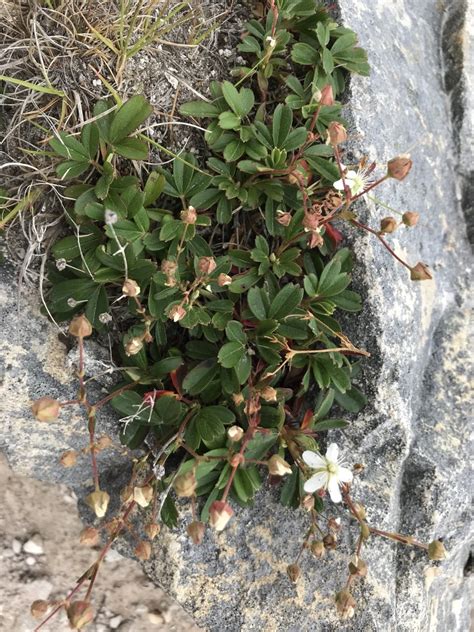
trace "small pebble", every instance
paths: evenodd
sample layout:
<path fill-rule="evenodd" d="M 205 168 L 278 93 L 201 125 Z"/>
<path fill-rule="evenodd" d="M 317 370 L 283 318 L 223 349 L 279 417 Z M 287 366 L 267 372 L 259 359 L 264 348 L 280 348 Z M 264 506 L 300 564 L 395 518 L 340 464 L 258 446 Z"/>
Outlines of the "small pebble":
<path fill-rule="evenodd" d="M 156 625 L 161 625 L 164 623 L 164 619 L 161 613 L 157 611 L 153 611 L 148 613 L 148 619 L 151 624 Z"/>
<path fill-rule="evenodd" d="M 30 554 L 35 555 L 42 555 L 44 552 L 42 540 L 39 535 L 35 535 L 27 541 L 23 546 L 23 551 Z"/>
<path fill-rule="evenodd" d="M 36 560 L 34 557 L 30 556 L 28 556 L 25 560 L 26 564 L 29 566 L 33 566 L 36 564 Z"/>
<path fill-rule="evenodd" d="M 117 629 L 119 627 L 123 620 L 123 617 L 120 615 L 116 615 L 116 616 L 109 620 L 109 627 L 113 629 Z"/>
<path fill-rule="evenodd" d="M 12 542 L 12 549 L 15 554 L 16 555 L 20 554 L 22 549 L 22 545 L 20 541 L 16 539 L 15 538 Z"/>

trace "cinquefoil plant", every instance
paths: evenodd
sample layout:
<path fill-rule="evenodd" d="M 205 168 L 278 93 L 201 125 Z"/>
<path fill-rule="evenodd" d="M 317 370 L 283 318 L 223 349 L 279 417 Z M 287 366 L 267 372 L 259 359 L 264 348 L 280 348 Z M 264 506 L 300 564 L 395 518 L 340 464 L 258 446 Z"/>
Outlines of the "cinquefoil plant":
<path fill-rule="evenodd" d="M 382 532 L 367 524 L 363 507 L 350 498 L 353 473 L 339 461 L 337 445 L 331 443 L 324 457 L 320 454 L 320 433 L 349 423 L 333 415 L 333 406 L 358 413 L 366 398 L 351 382 L 357 374 L 357 358 L 369 354 L 355 346 L 343 332 L 336 316 L 341 312 L 357 312 L 361 307 L 360 296 L 350 289 L 352 258 L 333 222 L 342 221 L 373 233 L 398 260 L 383 236 L 399 226 L 395 218 L 384 218 L 378 230 L 359 222 L 352 203 L 389 177 L 402 181 L 412 166 L 407 155 L 391 160 L 379 176 L 377 164 L 342 165 L 341 145 L 348 139 L 338 100 L 349 72 L 369 74 L 366 57 L 353 32 L 334 23 L 323 8 L 315 8 L 313 0 L 281 0 L 271 3 L 265 19 L 249 21 L 239 49 L 249 63 L 234 69 L 234 81 L 212 82 L 210 101 L 194 101 L 181 106 L 182 115 L 209 121 L 205 137 L 209 154 L 205 164 L 183 152 L 170 168 L 151 172 L 143 185 L 121 159 L 142 160 L 148 155 L 147 139 L 136 132 L 153 110 L 143 97 L 135 96 L 118 108 L 100 101 L 94 111 L 95 120 L 84 126 L 80 138 L 60 132 L 49 144 L 62 159 L 57 168 L 59 177 L 75 181 L 65 192 L 72 203 L 67 215 L 72 234 L 54 244 L 48 307 L 55 320 L 72 322 L 69 332 L 78 338 L 80 350 L 80 391 L 76 402 L 87 410 L 95 488 L 87 500 L 100 518 L 106 514 L 109 497 L 100 487 L 95 454 L 101 447 L 95 439 L 96 410 L 109 401 L 122 417 L 121 442 L 133 450 L 147 442 L 152 448 L 135 467 L 131 485 L 123 492 L 121 515 L 109 524 L 107 547 L 124 530 L 135 507 L 151 507 L 147 533 L 152 540 L 162 523 L 175 528 L 178 514 L 171 492 L 191 499 L 194 518 L 187 531 L 197 544 L 202 540 L 206 523 L 221 531 L 234 514 L 233 505 L 250 505 L 266 474 L 283 479 L 281 503 L 308 509 L 310 528 L 304 544 L 318 557 L 336 544 L 339 523 L 321 520 L 326 510 L 326 490 L 333 502 L 343 502 L 359 523 L 360 535 L 346 588 L 336 596 L 337 607 L 343 617 L 353 616 L 355 603 L 349 589 L 353 580 L 367 571 L 359 556 L 363 542 L 373 533 L 428 549 L 407 536 Z M 124 380 L 111 395 L 94 404 L 88 401 L 84 378 L 83 341 L 93 330 L 104 332 L 114 326 L 124 334 L 117 350 L 124 367 Z M 73 627 L 90 616 L 89 594 L 103 556 L 81 582 L 91 581 L 85 601 L 65 601 Z M 60 403 L 44 398 L 34 404 L 38 419 L 57 419 Z M 425 265 L 408 266 L 413 280 L 431 278 Z M 144 560 L 152 553 L 149 542 L 137 544 L 136 554 Z M 300 572 L 297 563 L 288 566 L 289 579 L 296 581 Z M 403 224 L 415 225 L 416 213 L 404 213 Z M 439 559 L 443 547 L 438 541 L 429 556 Z"/>

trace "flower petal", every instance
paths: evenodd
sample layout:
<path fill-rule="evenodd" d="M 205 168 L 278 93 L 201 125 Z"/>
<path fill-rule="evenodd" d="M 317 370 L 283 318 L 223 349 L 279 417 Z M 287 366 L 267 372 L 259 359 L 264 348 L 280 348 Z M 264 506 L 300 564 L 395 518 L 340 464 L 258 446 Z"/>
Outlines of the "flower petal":
<path fill-rule="evenodd" d="M 352 471 L 348 468 L 339 466 L 338 470 L 338 474 L 337 474 L 339 481 L 346 483 L 350 483 L 353 479 L 353 475 Z"/>
<path fill-rule="evenodd" d="M 314 475 L 310 478 L 304 483 L 304 491 L 308 493 L 312 493 L 319 489 L 325 487 L 327 482 L 328 478 L 327 472 L 319 472 Z"/>
<path fill-rule="evenodd" d="M 333 183 L 333 187 L 337 190 L 343 191 L 345 187 L 344 188 L 344 183 L 342 179 L 339 180 Z"/>
<path fill-rule="evenodd" d="M 339 449 L 337 445 L 338 444 L 332 443 L 328 446 L 326 453 L 326 459 L 332 462 L 337 463 L 339 453 Z"/>
<path fill-rule="evenodd" d="M 323 468 L 326 469 L 326 462 L 322 456 L 315 452 L 307 450 L 302 453 L 302 457 L 305 463 L 314 469 L 319 469 Z"/>
<path fill-rule="evenodd" d="M 342 497 L 340 489 L 338 480 L 336 476 L 331 476 L 328 483 L 328 490 L 331 500 L 335 503 L 339 503 L 342 501 Z"/>

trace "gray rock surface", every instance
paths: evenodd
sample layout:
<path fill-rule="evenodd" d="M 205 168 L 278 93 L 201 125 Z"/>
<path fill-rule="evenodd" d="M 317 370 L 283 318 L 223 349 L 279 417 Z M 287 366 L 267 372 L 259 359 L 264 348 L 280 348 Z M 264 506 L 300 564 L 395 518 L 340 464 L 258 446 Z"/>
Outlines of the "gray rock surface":
<path fill-rule="evenodd" d="M 303 576 L 296 586 L 289 583 L 284 569 L 297 555 L 307 524 L 306 514 L 282 509 L 276 502 L 277 490 L 262 489 L 253 509 L 242 510 L 222 534 L 207 533 L 203 545 L 193 548 L 185 535 L 164 529 L 145 571 L 192 614 L 199 625 L 210 631 L 323 632 L 333 630 L 419 632 L 461 632 L 468 628 L 468 580 L 465 576 L 471 532 L 469 516 L 469 415 L 472 404 L 469 391 L 468 268 L 470 259 L 463 208 L 467 209 L 466 169 L 471 163 L 465 138 L 470 129 L 465 107 L 461 113 L 450 105 L 466 98 L 464 92 L 453 99 L 450 72 L 462 79 L 465 66 L 452 53 L 456 34 L 464 34 L 463 51 L 469 51 L 464 21 L 465 3 L 437 4 L 430 1 L 340 0 L 341 20 L 359 34 L 361 44 L 368 50 L 373 72 L 370 78 L 353 80 L 349 112 L 355 158 L 363 151 L 381 163 L 401 152 L 411 152 L 415 165 L 406 182 L 386 184 L 376 195 L 395 208 L 421 212 L 420 224 L 415 230 L 401 229 L 390 239 L 398 253 L 414 264 L 420 259 L 430 264 L 435 280 L 415 285 L 374 238 L 364 235 L 352 235 L 357 258 L 356 282 L 365 297 L 366 309 L 350 323 L 352 340 L 372 353 L 361 378 L 371 403 L 344 434 L 333 435 L 354 461 L 367 465 L 354 486 L 354 493 L 368 508 L 368 520 L 383 529 L 411 533 L 421 540 L 443 537 L 450 557 L 438 565 L 429 564 L 423 554 L 371 538 L 364 555 L 370 569 L 367 579 L 356 587 L 357 616 L 346 624 L 339 623 L 334 611 L 333 595 L 345 582 L 346 566 L 356 532 L 346 530 L 339 548 L 322 561 L 303 556 Z M 23 297 L 19 312 L 13 292 L 14 276 L 4 268 L 0 288 L 3 339 L 2 430 L 1 447 L 14 469 L 42 480 L 66 483 L 82 495 L 88 488 L 86 455 L 84 468 L 63 469 L 57 462 L 64 449 L 81 449 L 87 443 L 84 418 L 72 412 L 64 415 L 60 424 L 37 424 L 28 413 L 29 400 L 44 395 L 74 397 L 74 372 L 54 326 L 39 314 L 36 296 Z M 104 480 L 110 480 L 124 461 L 113 451 L 103 454 Z M 361 215 L 375 227 L 383 214 L 370 201 L 361 208 Z M 113 431 L 114 417 L 106 414 L 101 421 L 101 432 Z M 452 132 L 460 123 L 465 131 L 459 136 Z"/>

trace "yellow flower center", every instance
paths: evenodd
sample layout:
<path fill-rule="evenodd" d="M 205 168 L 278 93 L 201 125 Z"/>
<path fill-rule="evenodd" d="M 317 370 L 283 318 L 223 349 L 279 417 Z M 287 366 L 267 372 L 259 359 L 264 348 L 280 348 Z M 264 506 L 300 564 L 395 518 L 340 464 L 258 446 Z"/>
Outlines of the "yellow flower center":
<path fill-rule="evenodd" d="M 328 463 L 327 467 L 327 471 L 332 474 L 335 474 L 337 471 L 337 465 L 333 463 Z"/>

